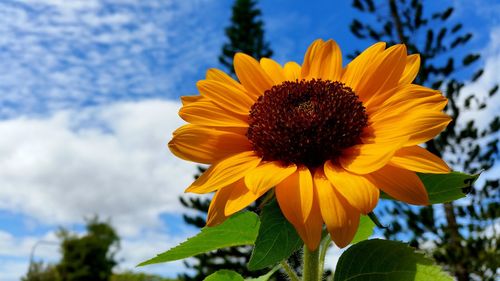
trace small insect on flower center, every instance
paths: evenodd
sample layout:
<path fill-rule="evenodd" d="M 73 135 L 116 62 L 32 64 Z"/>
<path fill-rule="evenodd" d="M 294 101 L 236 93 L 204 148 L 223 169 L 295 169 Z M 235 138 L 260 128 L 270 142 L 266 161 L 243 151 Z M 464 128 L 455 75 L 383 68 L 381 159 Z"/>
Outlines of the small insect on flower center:
<path fill-rule="evenodd" d="M 303 164 L 311 168 L 321 165 L 327 160 L 336 160 L 344 149 L 360 143 L 360 135 L 368 120 L 364 106 L 352 89 L 339 82 L 326 80 L 312 80 L 308 81 L 284 82 L 269 89 L 261 96 L 251 108 L 249 116 L 249 125 L 247 136 L 254 149 L 264 160 L 281 161 L 287 164 Z"/>

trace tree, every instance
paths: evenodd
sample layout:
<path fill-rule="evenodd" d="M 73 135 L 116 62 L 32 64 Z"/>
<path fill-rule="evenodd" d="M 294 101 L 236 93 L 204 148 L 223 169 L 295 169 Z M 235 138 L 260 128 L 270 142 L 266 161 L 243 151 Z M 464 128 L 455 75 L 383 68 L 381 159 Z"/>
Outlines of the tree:
<path fill-rule="evenodd" d="M 376 6 L 372 0 L 353 0 L 353 7 L 370 17 L 364 17 L 362 21 L 356 19 L 352 21 L 350 29 L 357 38 L 378 41 L 387 41 L 389 46 L 401 42 L 406 45 L 410 53 L 419 53 L 421 60 L 420 71 L 415 83 L 425 85 L 435 89 L 441 89 L 448 99 L 447 113 L 453 117 L 453 121 L 439 137 L 426 143 L 427 150 L 445 159 L 456 170 L 474 173 L 487 170 L 494 166 L 498 153 L 498 132 L 500 128 L 500 116 L 495 113 L 484 127 L 472 120 L 465 119 L 465 112 L 478 113 L 489 109 L 489 100 L 498 92 L 498 84 L 487 93 L 466 93 L 462 90 L 465 85 L 463 76 L 469 73 L 471 83 L 477 81 L 483 73 L 483 69 L 475 68 L 480 58 L 479 54 L 467 52 L 464 47 L 474 35 L 465 31 L 462 23 L 452 21 L 450 17 L 454 11 L 452 7 L 430 13 L 424 12 L 424 0 L 387 0 Z M 500 239 L 500 234 L 495 231 L 494 226 L 500 216 L 500 197 L 499 186 L 500 180 L 498 176 L 487 179 L 482 186 L 471 187 L 463 191 L 470 192 L 468 198 L 454 203 L 418 208 L 399 203 L 392 203 L 381 212 L 392 219 L 384 233 L 387 238 L 410 240 L 413 245 L 427 250 L 437 261 L 454 274 L 458 281 L 473 280 L 494 280 L 496 271 L 500 266 L 500 262 L 496 248 Z"/>
<path fill-rule="evenodd" d="M 56 266 L 49 264 L 46 265 L 42 262 L 32 262 L 29 266 L 28 272 L 27 272 L 26 276 L 22 277 L 20 281 L 61 281 L 59 273 Z"/>
<path fill-rule="evenodd" d="M 230 26 L 226 28 L 225 32 L 229 42 L 225 43 L 222 48 L 222 53 L 219 57 L 219 61 L 234 77 L 233 58 L 237 52 L 242 52 L 251 56 L 257 59 L 264 57 L 272 57 L 272 51 L 267 43 L 264 39 L 264 24 L 261 18 L 261 12 L 256 6 L 256 1 L 252 0 L 236 0 L 233 6 Z M 211 273 L 221 269 L 228 269 L 237 271 L 248 277 L 256 277 L 265 273 L 265 271 L 249 271 L 246 266 L 250 256 L 251 251 L 251 247 L 234 247 L 218 250 L 212 253 L 204 254 L 195 257 L 196 262 L 192 263 L 184 262 L 187 267 L 195 271 L 195 275 L 181 274 L 179 277 L 183 280 L 202 280 Z M 205 219 L 210 202 L 207 198 L 194 197 L 180 198 L 180 202 L 186 207 L 197 211 L 199 215 L 183 215 L 184 221 L 188 224 L 199 228 L 204 227 L 206 223 Z M 200 174 L 205 170 L 199 166 Z"/>
<path fill-rule="evenodd" d="M 115 259 L 115 255 L 119 245 L 119 238 L 114 229 L 107 223 L 98 221 L 97 217 L 88 221 L 86 227 L 87 233 L 80 237 L 70 233 L 64 229 L 60 231 L 59 235 L 62 239 L 61 249 L 62 253 L 62 259 L 56 267 L 63 281 L 108 281 L 112 274 L 112 269 L 118 263 Z"/>
<path fill-rule="evenodd" d="M 112 275 L 110 281 L 177 281 L 177 279 L 175 279 L 165 278 L 157 275 L 141 273 L 137 273 L 130 271 L 126 271 L 121 273 L 116 273 Z"/>
<path fill-rule="evenodd" d="M 112 269 L 118 263 L 115 259 L 115 254 L 119 247 L 119 238 L 112 226 L 107 222 L 101 222 L 95 217 L 87 221 L 86 228 L 87 234 L 80 236 L 71 233 L 65 229 L 61 229 L 58 234 L 61 240 L 60 249 L 63 258 L 56 264 L 48 264 L 46 265 L 41 262 L 31 262 L 27 274 L 21 281 L 108 281 L 112 275 Z M 163 279 L 141 279 L 144 280 L 159 281 Z"/>
<path fill-rule="evenodd" d="M 242 52 L 257 59 L 264 57 L 271 57 L 273 53 L 270 48 L 269 43 L 264 40 L 264 23 L 260 17 L 261 13 L 260 9 L 256 8 L 256 1 L 252 0 L 236 0 L 232 9 L 231 25 L 225 29 L 225 33 L 229 41 L 222 46 L 222 53 L 219 57 L 220 63 L 227 68 L 227 70 L 234 75 L 233 60 L 234 55 L 238 52 Z"/>

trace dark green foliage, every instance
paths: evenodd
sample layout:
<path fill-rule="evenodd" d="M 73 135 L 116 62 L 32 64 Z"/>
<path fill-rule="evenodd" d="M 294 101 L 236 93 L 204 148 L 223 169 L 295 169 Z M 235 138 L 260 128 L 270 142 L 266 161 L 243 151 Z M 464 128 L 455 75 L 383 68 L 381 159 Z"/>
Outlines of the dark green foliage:
<path fill-rule="evenodd" d="M 271 57 L 273 53 L 270 48 L 269 43 L 264 40 L 264 22 L 260 19 L 261 13 L 260 9 L 256 8 L 256 1 L 252 0 L 236 0 L 232 10 L 231 25 L 225 29 L 225 33 L 229 41 L 222 46 L 222 53 L 219 57 L 220 63 L 226 67 L 228 71 L 234 74 L 233 61 L 234 55 L 238 52 L 242 52 L 257 59 L 264 57 Z"/>
<path fill-rule="evenodd" d="M 108 281 L 112 275 L 112 269 L 118 263 L 115 259 L 115 254 L 119 246 L 119 237 L 108 222 L 100 222 L 97 217 L 87 221 L 86 230 L 86 234 L 82 236 L 75 235 L 64 229 L 60 230 L 58 235 L 61 240 L 60 249 L 62 256 L 60 263 L 44 265 L 42 262 L 32 262 L 29 267 L 27 275 L 21 281 Z M 163 281 L 163 279 L 112 279 L 113 281 L 126 280 Z"/>
<path fill-rule="evenodd" d="M 165 278 L 157 275 L 141 273 L 137 273 L 130 271 L 120 273 L 116 273 L 112 275 L 110 281 L 179 281 L 176 279 Z"/>
<path fill-rule="evenodd" d="M 21 278 L 21 281 L 61 281 L 61 279 L 56 267 L 56 266 L 50 264 L 46 265 L 42 262 L 32 262 L 29 267 L 27 274 L 25 276 Z"/>
<path fill-rule="evenodd" d="M 396 241 L 376 239 L 362 241 L 348 248 L 341 256 L 338 262 L 333 281 L 363 281 L 367 280 L 386 281 L 406 281 L 410 280 L 417 281 L 449 281 L 453 280 L 448 274 L 444 272 L 430 259 L 421 253 L 417 252 L 406 244 Z"/>
<path fill-rule="evenodd" d="M 474 119 L 463 123 L 465 110 L 477 113 L 489 109 L 489 98 L 497 92 L 498 84 L 487 93 L 467 93 L 463 91 L 464 83 L 460 77 L 467 73 L 472 81 L 476 81 L 483 73 L 483 69 L 474 69 L 480 61 L 480 55 L 475 53 L 467 53 L 465 46 L 472 37 L 472 33 L 464 32 L 463 24 L 453 21 L 453 6 L 431 13 L 425 10 L 425 1 L 417 0 L 386 0 L 372 12 L 366 8 L 372 1 L 353 1 L 353 7 L 366 14 L 362 21 L 354 20 L 350 26 L 354 35 L 361 39 L 382 40 L 391 45 L 402 42 L 406 44 L 410 53 L 421 53 L 421 68 L 415 83 L 441 89 L 449 100 L 446 111 L 454 120 L 440 136 L 426 144 L 428 150 L 445 159 L 456 170 L 473 174 L 490 169 L 498 158 L 498 143 L 500 123 L 498 113 L 490 115 L 490 120 L 477 125 Z M 500 193 L 498 188 L 500 179 L 498 175 L 491 175 L 482 186 L 470 188 L 468 198 L 459 202 L 420 208 L 391 202 L 380 217 L 384 218 L 399 217 L 388 223 L 384 221 L 389 227 L 384 230 L 387 238 L 409 240 L 413 246 L 420 247 L 427 243 L 426 249 L 436 260 L 451 272 L 459 281 L 470 280 L 494 280 L 494 274 L 500 266 L 497 249 L 500 238 L 500 233 L 494 231 L 494 224 L 500 216 L 499 211 Z"/>
<path fill-rule="evenodd" d="M 260 216 L 261 224 L 248 266 L 251 270 L 261 269 L 272 266 L 287 258 L 302 247 L 303 243 L 293 226 L 286 220 L 281 211 L 276 200 L 271 200 L 263 209 Z"/>
<path fill-rule="evenodd" d="M 60 236 L 62 240 L 61 248 L 62 258 L 57 267 L 57 269 L 63 281 L 108 281 L 112 274 L 112 269 L 117 263 L 115 259 L 115 255 L 119 242 L 119 237 L 111 226 L 107 223 L 103 222 L 99 222 L 97 218 L 87 221 L 87 233 L 83 236 L 72 235 L 65 230 L 60 230 Z"/>

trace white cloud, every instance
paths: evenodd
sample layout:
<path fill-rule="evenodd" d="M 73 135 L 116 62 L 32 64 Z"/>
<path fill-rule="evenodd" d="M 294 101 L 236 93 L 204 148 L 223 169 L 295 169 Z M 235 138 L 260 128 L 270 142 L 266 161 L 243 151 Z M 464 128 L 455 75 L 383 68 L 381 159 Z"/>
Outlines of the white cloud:
<path fill-rule="evenodd" d="M 35 236 L 17 237 L 7 232 L 0 230 L 0 256 L 8 256 L 11 258 L 25 258 L 31 255 L 33 248 L 38 241 L 40 245 L 37 245 L 36 256 L 40 255 L 47 259 L 53 260 L 59 257 L 57 250 L 56 249 L 58 248 L 46 247 L 43 245 L 50 245 L 51 242 L 56 242 L 57 240 L 55 232 L 49 232 L 42 236 Z"/>
<path fill-rule="evenodd" d="M 342 254 L 346 249 L 347 248 L 341 249 L 336 246 L 334 244 L 333 246 L 329 248 L 325 257 L 325 269 L 328 269 L 332 271 L 332 273 L 335 269 L 339 259 Z"/>
<path fill-rule="evenodd" d="M 196 165 L 180 160 L 171 155 L 166 146 L 173 130 L 181 124 L 180 118 L 176 117 L 179 104 L 175 102 L 155 100 L 134 103 L 120 103 L 113 105 L 90 108 L 80 111 L 60 111 L 45 119 L 18 118 L 0 122 L 0 134 L 7 137 L 0 139 L 0 209 L 10 210 L 22 213 L 48 224 L 80 222 L 84 215 L 99 214 L 104 217 L 111 216 L 122 233 L 133 234 L 142 228 L 159 226 L 159 213 L 179 211 L 178 197 L 192 180 Z"/>
<path fill-rule="evenodd" d="M 19 281 L 20 277 L 24 275 L 29 264 L 27 260 L 22 262 L 18 261 L 11 260 L 7 261 L 1 261 L 0 264 L 0 271 L 2 274 L 0 277 L 0 281 Z"/>
<path fill-rule="evenodd" d="M 487 99 L 489 90 L 495 85 L 500 83 L 500 77 L 498 74 L 498 69 L 500 69 L 500 25 L 491 29 L 489 36 L 490 36 L 488 45 L 484 49 L 480 51 L 484 61 L 483 67 L 484 71 L 483 75 L 479 78 L 477 82 L 469 83 L 462 89 L 462 93 L 466 94 L 460 98 L 464 99 L 468 94 L 475 94 L 480 101 Z M 463 117 L 460 119 L 459 123 L 465 124 L 465 120 L 475 120 L 476 124 L 482 128 L 487 126 L 491 120 L 492 116 L 496 116 L 500 110 L 500 93 L 497 93 L 494 97 L 489 99 L 487 105 L 489 110 L 484 110 L 479 112 L 475 111 L 464 111 Z"/>
<path fill-rule="evenodd" d="M 98 214 L 102 217 L 109 217 L 122 238 L 122 249 L 119 256 L 124 262 L 120 268 L 132 268 L 138 263 L 179 243 L 194 232 L 186 227 L 165 225 L 160 216 L 167 213 L 177 215 L 186 210 L 179 203 L 178 198 L 193 179 L 196 169 L 195 164 L 175 158 L 166 147 L 173 130 L 183 123 L 176 115 L 181 103 L 165 100 L 147 100 L 139 102 L 123 102 L 112 105 L 98 106 L 76 111 L 71 110 L 61 111 L 42 119 L 23 117 L 0 122 L 0 135 L 7 136 L 0 140 L 0 209 L 22 214 L 38 221 L 41 225 L 68 226 L 82 223 L 83 217 Z M 14 236 L 6 231 L 0 231 L 0 267 L 16 262 L 24 265 L 10 268 L 9 273 L 18 269 L 16 278 L 25 273 L 29 254 L 35 242 L 41 240 L 57 241 L 53 231 L 41 236 Z M 184 269 L 179 262 L 164 266 L 139 269 L 172 275 Z M 47 261 L 57 259 L 57 247 L 39 247 L 35 256 Z"/>

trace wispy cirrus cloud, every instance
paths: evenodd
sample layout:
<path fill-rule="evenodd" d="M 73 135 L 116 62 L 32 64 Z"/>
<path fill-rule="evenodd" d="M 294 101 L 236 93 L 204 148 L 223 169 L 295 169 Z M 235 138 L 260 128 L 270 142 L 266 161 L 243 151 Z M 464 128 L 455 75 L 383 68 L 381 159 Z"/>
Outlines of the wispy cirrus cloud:
<path fill-rule="evenodd" d="M 0 118 L 6 118 L 22 114 L 35 114 L 65 108 L 104 103 L 117 100 L 135 100 L 148 97 L 174 97 L 194 90 L 193 81 L 202 75 L 201 69 L 207 69 L 206 65 L 215 65 L 223 35 L 222 30 L 213 20 L 219 14 L 217 2 L 208 0 L 182 1 L 171 1 L 75 0 L 71 1 L 55 0 L 33 0 L 29 1 L 7 0 L 0 3 Z M 203 24 L 206 20 L 212 24 Z"/>

